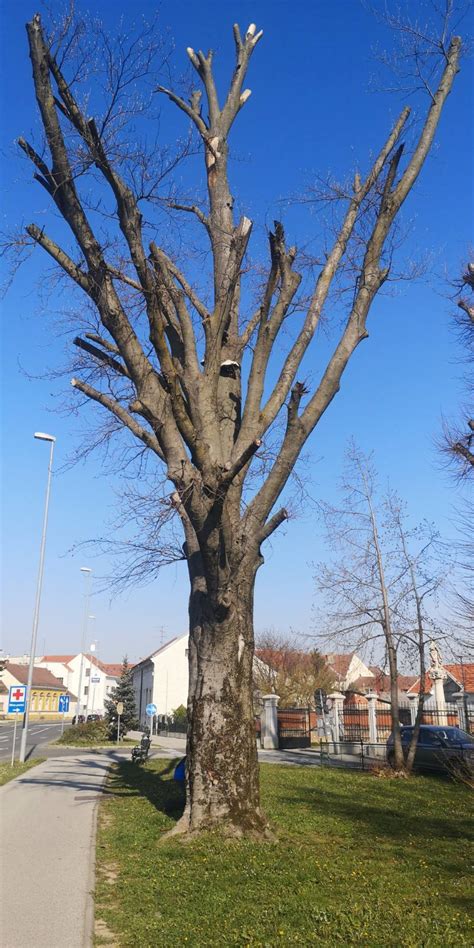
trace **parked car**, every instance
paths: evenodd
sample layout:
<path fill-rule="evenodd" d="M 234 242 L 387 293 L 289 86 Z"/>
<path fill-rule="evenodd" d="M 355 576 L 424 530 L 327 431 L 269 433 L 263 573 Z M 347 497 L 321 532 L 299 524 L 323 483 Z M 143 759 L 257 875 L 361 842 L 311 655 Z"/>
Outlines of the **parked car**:
<path fill-rule="evenodd" d="M 81 714 L 76 717 L 76 715 L 75 714 L 72 720 L 72 724 L 75 725 L 76 723 L 79 724 L 85 723 L 86 717 L 85 719 L 85 715 Z"/>
<path fill-rule="evenodd" d="M 435 725 L 421 725 L 415 755 L 414 766 L 418 769 L 446 773 L 460 766 L 467 768 L 474 772 L 474 737 L 458 727 Z M 413 726 L 401 726 L 402 746 L 406 757 L 413 734 Z M 394 761 L 393 735 L 387 740 L 387 760 L 393 767 Z"/>
<path fill-rule="evenodd" d="M 100 721 L 102 716 L 98 713 L 92 713 L 87 715 L 87 722 L 96 721 Z"/>

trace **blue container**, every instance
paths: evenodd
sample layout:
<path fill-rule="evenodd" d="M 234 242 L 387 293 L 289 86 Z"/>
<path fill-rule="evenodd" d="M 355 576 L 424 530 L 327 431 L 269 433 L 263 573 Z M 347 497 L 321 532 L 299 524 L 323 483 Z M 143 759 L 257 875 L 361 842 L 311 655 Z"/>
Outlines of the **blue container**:
<path fill-rule="evenodd" d="M 185 783 L 186 775 L 185 771 L 186 767 L 186 756 L 176 765 L 174 772 L 174 780 L 179 783 L 183 784 Z"/>

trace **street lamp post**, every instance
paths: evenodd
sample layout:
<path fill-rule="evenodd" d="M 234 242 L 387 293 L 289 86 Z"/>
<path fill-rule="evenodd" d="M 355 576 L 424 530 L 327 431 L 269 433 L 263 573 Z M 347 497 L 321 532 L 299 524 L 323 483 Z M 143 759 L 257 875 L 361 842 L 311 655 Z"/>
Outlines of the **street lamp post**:
<path fill-rule="evenodd" d="M 92 569 L 85 567 L 81 567 L 81 571 L 84 575 L 85 581 L 83 622 L 81 646 L 81 654 L 78 691 L 76 707 L 76 724 L 78 724 L 82 694 L 82 686 L 84 666 L 84 652 L 86 640 L 88 621 L 90 590 Z"/>
<path fill-rule="evenodd" d="M 39 440 L 50 442 L 50 451 L 42 533 L 38 574 L 34 613 L 27 686 L 25 710 L 23 718 L 22 731 L 19 758 L 20 762 L 25 762 L 31 698 L 31 692 L 34 668 L 37 635 L 43 576 L 49 505 L 54 447 L 56 437 L 42 432 L 35 432 L 34 437 Z"/>
<path fill-rule="evenodd" d="M 100 679 L 99 670 L 99 651 L 98 647 L 100 643 L 96 638 L 90 645 L 90 649 L 91 653 L 94 653 L 94 656 L 97 663 L 95 677 L 99 676 Z M 92 692 L 92 703 L 91 712 L 94 713 L 95 711 L 95 702 L 96 684 L 94 682 Z"/>
<path fill-rule="evenodd" d="M 90 658 L 90 662 L 89 677 L 87 697 L 85 711 L 86 722 L 88 717 L 89 711 L 89 705 L 91 694 L 91 679 L 93 676 L 93 658 L 92 653 L 94 650 L 91 645 L 89 650 Z M 89 622 L 94 621 L 96 617 L 93 615 L 89 615 L 88 618 Z"/>

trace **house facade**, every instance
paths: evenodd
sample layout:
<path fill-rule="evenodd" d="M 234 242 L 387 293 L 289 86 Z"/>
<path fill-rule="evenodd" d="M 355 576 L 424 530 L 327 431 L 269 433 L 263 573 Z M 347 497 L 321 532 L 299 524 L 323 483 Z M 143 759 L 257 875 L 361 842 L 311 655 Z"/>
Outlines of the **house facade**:
<path fill-rule="evenodd" d="M 30 698 L 30 718 L 35 719 L 53 718 L 59 715 L 59 699 L 61 695 L 69 695 L 70 701 L 70 706 L 74 704 L 75 696 L 64 683 L 54 676 L 48 669 L 35 666 L 33 672 L 33 677 Z M 14 718 L 15 712 L 8 713 L 8 693 L 11 686 L 25 686 L 28 681 L 28 665 L 7 662 L 3 672 L 2 681 L 7 693 L 5 697 L 3 714 L 7 717 Z"/>
<path fill-rule="evenodd" d="M 142 728 L 148 723 L 145 707 L 152 702 L 157 708 L 157 714 L 168 716 L 181 705 L 187 706 L 189 676 L 188 663 L 188 633 L 173 639 L 133 666 L 132 675 L 137 713 Z"/>
<path fill-rule="evenodd" d="M 79 695 L 79 686 L 81 675 L 81 654 L 83 655 L 82 662 L 82 672 L 81 693 L 79 697 L 79 714 L 87 715 L 93 713 L 105 714 L 105 700 L 116 686 L 121 673 L 121 664 L 113 663 L 104 663 L 91 654 L 79 653 L 64 655 L 46 655 L 39 659 L 37 663 L 38 667 L 47 669 L 65 684 L 75 695 Z M 77 701 L 70 704 L 70 716 L 76 715 Z"/>
<path fill-rule="evenodd" d="M 334 689 L 344 692 L 359 679 L 370 681 L 374 680 L 376 675 L 372 667 L 367 665 L 363 661 L 354 651 L 350 653 L 330 653 L 323 655 L 326 664 L 333 674 L 334 678 Z"/>

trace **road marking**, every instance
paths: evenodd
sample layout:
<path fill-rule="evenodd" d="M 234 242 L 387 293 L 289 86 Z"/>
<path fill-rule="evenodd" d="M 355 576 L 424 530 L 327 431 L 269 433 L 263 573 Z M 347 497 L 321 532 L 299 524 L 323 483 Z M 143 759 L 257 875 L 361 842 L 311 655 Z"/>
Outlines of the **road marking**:
<path fill-rule="evenodd" d="M 32 733 L 36 734 L 40 732 L 40 731 L 47 730 L 47 729 L 52 726 L 50 725 L 46 726 L 37 728 L 39 727 L 34 728 L 36 729 L 30 728 L 30 732 L 32 735 Z"/>

